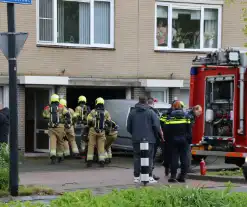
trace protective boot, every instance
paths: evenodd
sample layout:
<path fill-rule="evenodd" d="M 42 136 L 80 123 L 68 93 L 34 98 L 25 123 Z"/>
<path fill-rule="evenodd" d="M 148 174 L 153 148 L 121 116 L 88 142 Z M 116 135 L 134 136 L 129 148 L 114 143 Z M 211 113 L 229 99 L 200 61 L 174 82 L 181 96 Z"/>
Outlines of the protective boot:
<path fill-rule="evenodd" d="M 51 161 L 51 164 L 56 164 L 56 156 L 52 156 L 50 157 Z"/>
<path fill-rule="evenodd" d="M 110 159 L 108 158 L 106 159 L 105 160 L 105 164 L 109 164 L 110 163 Z"/>
<path fill-rule="evenodd" d="M 63 161 L 63 157 L 58 157 L 57 160 L 58 163 L 61 163 Z"/>
<path fill-rule="evenodd" d="M 87 161 L 87 165 L 88 169 L 90 167 L 92 167 L 93 161 L 89 160 L 91 161 Z"/>
<path fill-rule="evenodd" d="M 100 167 L 104 168 L 105 162 L 104 161 L 100 161 L 100 163 L 99 161 Z"/>
<path fill-rule="evenodd" d="M 176 177 L 176 175 L 171 175 L 171 176 L 168 180 L 168 182 L 172 183 L 176 183 L 177 182 Z"/>

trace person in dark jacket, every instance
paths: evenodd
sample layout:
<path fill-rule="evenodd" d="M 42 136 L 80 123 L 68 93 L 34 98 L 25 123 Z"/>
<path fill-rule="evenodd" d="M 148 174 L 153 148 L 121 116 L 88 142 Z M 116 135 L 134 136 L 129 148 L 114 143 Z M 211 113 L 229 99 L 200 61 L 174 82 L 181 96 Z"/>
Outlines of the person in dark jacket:
<path fill-rule="evenodd" d="M 134 155 L 134 181 L 135 183 L 140 182 L 140 143 L 144 138 L 148 140 L 149 144 L 149 182 L 151 183 L 155 183 L 158 181 L 155 181 L 152 175 L 153 167 L 153 160 L 154 146 L 156 143 L 156 138 L 155 134 L 159 133 L 160 127 L 159 119 L 158 118 L 154 111 L 150 109 L 149 105 L 147 105 L 147 98 L 145 97 L 139 97 L 139 103 L 136 104 L 135 107 L 130 113 L 128 117 L 127 124 L 127 131 L 132 135 L 132 139 Z"/>
<path fill-rule="evenodd" d="M 0 143 L 8 143 L 9 129 L 9 108 L 5 107 L 5 108 L 0 109 Z"/>
<path fill-rule="evenodd" d="M 161 146 L 161 142 L 163 142 L 163 133 L 161 128 L 158 134 L 156 134 L 156 144 L 154 146 L 154 150 L 153 165 L 153 169 L 154 169 L 156 154 L 159 146 Z M 157 115 L 157 116 L 159 120 L 159 112 L 158 110 L 154 108 L 154 100 L 151 96 L 149 99 L 148 97 L 148 104 L 150 107 L 150 109 L 154 111 Z M 160 177 L 153 175 L 153 177 L 155 180 L 159 180 L 160 178 Z"/>
<path fill-rule="evenodd" d="M 173 110 L 170 115 L 165 122 L 166 122 L 167 128 L 168 133 L 169 131 L 169 136 L 172 155 L 171 162 L 171 176 L 169 180 L 167 181 L 172 182 L 185 182 L 185 177 L 187 173 L 188 169 L 188 151 L 190 150 L 191 136 L 191 131 L 190 120 L 189 118 L 182 109 L 180 101 L 176 101 L 173 105 Z M 181 166 L 181 172 L 177 179 L 177 170 L 179 166 L 179 160 L 180 158 Z"/>

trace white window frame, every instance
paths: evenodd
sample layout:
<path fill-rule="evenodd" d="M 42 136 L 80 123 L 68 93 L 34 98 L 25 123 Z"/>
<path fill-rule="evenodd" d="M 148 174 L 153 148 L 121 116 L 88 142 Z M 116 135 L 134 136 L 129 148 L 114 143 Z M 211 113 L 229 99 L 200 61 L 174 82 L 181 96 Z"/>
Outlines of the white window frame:
<path fill-rule="evenodd" d="M 219 48 L 221 48 L 222 36 L 222 5 L 214 5 L 196 4 L 176 3 L 155 2 L 155 14 L 154 35 L 154 50 L 159 51 L 172 51 L 177 52 L 175 51 L 182 52 L 204 52 L 213 51 Z M 196 49 L 186 48 L 183 49 L 179 48 L 172 48 L 171 42 L 172 34 L 172 13 L 173 9 L 181 9 L 196 10 L 200 10 L 201 12 L 200 27 L 200 49 Z M 204 48 L 204 10 L 206 9 L 218 9 L 218 25 L 217 48 Z M 156 35 L 157 33 L 157 6 L 163 6 L 168 8 L 168 46 L 166 47 L 162 46 L 158 46 L 157 41 Z"/>
<path fill-rule="evenodd" d="M 114 20 L 115 22 L 114 15 L 114 0 L 63 0 L 66 1 L 85 2 L 90 3 L 90 44 L 85 44 L 65 43 L 58 43 L 57 40 L 57 0 L 53 0 L 53 18 L 52 18 L 54 23 L 53 26 L 53 41 L 40 41 L 39 38 L 39 19 L 40 21 L 39 12 L 39 1 L 43 1 L 41 0 L 36 0 L 36 41 L 37 45 L 47 45 L 47 46 L 51 45 L 65 47 L 86 48 L 114 48 Z M 94 43 L 94 3 L 95 1 L 108 2 L 110 2 L 110 44 L 99 44 Z"/>

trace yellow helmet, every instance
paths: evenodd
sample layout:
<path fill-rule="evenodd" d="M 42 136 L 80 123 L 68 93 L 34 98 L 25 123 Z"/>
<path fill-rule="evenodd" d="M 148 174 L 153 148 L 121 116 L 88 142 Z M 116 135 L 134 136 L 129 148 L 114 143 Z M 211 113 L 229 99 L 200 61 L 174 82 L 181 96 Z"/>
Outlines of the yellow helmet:
<path fill-rule="evenodd" d="M 78 101 L 78 103 L 83 102 L 85 102 L 86 104 L 87 100 L 85 96 L 79 96 Z"/>
<path fill-rule="evenodd" d="M 95 105 L 102 104 L 104 105 L 104 99 L 101 97 L 100 97 L 96 99 L 95 104 Z"/>
<path fill-rule="evenodd" d="M 57 94 L 53 94 L 50 98 L 50 102 L 52 103 L 55 102 L 59 102 L 59 96 Z"/>
<path fill-rule="evenodd" d="M 64 99 L 60 99 L 59 103 L 64 106 L 67 106 L 67 101 Z"/>

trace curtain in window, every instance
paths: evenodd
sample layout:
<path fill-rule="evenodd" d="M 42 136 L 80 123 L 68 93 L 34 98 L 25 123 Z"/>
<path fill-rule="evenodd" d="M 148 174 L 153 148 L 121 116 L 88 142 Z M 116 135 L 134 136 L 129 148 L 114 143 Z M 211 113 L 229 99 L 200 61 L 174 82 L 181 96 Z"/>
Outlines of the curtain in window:
<path fill-rule="evenodd" d="M 79 43 L 82 44 L 90 44 L 90 3 L 80 3 L 79 6 Z"/>
<path fill-rule="evenodd" d="M 62 0 L 58 0 L 57 3 L 58 4 L 57 9 L 57 36 L 58 40 L 56 40 L 60 43 L 64 43 L 64 1 Z"/>
<path fill-rule="evenodd" d="M 110 44 L 110 2 L 105 2 L 95 1 L 94 6 L 94 43 L 99 44 Z"/>
<path fill-rule="evenodd" d="M 218 24 L 218 10 L 216 9 L 205 9 L 204 14 L 204 47 L 207 48 L 217 48 Z"/>
<path fill-rule="evenodd" d="M 39 40 L 42 41 L 53 41 L 53 1 L 51 0 L 40 0 L 39 3 Z"/>

